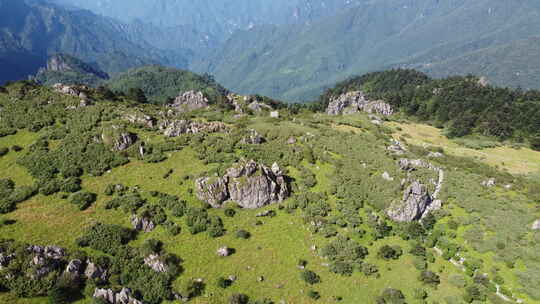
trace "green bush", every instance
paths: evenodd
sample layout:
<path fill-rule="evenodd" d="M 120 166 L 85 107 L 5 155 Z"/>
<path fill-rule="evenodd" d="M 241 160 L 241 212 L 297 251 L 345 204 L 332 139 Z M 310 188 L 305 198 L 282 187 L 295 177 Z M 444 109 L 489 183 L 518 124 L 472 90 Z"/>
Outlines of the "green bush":
<path fill-rule="evenodd" d="M 244 230 L 238 230 L 236 233 L 236 237 L 239 238 L 244 239 L 248 239 L 252 236 L 251 235 L 248 231 Z"/>
<path fill-rule="evenodd" d="M 321 280 L 321 278 L 314 272 L 309 270 L 305 270 L 300 273 L 300 277 L 307 283 L 311 285 L 319 283 Z"/>
<path fill-rule="evenodd" d="M 319 292 L 313 290 L 309 290 L 311 291 L 308 291 L 308 297 L 313 298 L 311 299 L 317 300 L 321 298 L 320 294 L 319 293 Z"/>
<path fill-rule="evenodd" d="M 97 223 L 86 230 L 82 237 L 81 237 L 76 241 L 79 246 L 84 247 L 88 246 L 93 249 L 98 250 L 113 255 L 119 254 L 125 247 L 125 246 L 135 235 L 133 231 L 118 225 L 105 224 Z"/>
<path fill-rule="evenodd" d="M 97 197 L 96 193 L 84 192 L 86 191 L 83 191 L 72 194 L 69 198 L 70 203 L 77 205 L 80 210 L 84 210 L 88 208 L 92 203 L 96 201 Z"/>
<path fill-rule="evenodd" d="M 4 147 L 0 147 L 0 157 L 5 155 L 8 154 L 9 150 L 8 148 Z"/>

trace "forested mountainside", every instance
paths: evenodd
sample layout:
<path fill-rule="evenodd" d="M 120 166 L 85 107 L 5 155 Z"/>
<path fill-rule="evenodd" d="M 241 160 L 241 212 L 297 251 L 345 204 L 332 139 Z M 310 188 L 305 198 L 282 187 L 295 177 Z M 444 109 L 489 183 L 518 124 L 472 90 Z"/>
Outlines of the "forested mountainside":
<path fill-rule="evenodd" d="M 505 156 L 497 159 L 475 157 L 478 150 L 433 137 L 428 143 L 414 144 L 429 135 L 411 132 L 402 112 L 409 112 L 413 99 L 440 108 L 439 98 L 449 97 L 449 113 L 459 109 L 454 92 L 464 92 L 481 101 L 484 96 L 507 98 L 510 93 L 528 103 L 526 94 L 491 88 L 471 77 L 437 81 L 415 71 L 389 71 L 352 79 L 328 91 L 315 105 L 285 105 L 267 98 L 230 93 L 211 81 L 197 91 L 180 92 L 171 104 L 152 105 L 137 97 L 81 86 L 59 84 L 50 89 L 25 80 L 0 87 L 0 236 L 0 303 L 114 303 L 153 304 L 187 301 L 194 303 L 421 303 L 474 303 L 539 302 L 540 190 L 538 153 L 521 146 L 499 146 Z M 163 80 L 179 72 L 153 66 L 119 78 L 152 80 L 161 75 Z M 203 92 L 214 92 L 218 98 L 210 98 Z M 445 122 L 436 115 L 429 120 Z M 518 99 L 508 107 L 520 106 Z M 422 111 L 410 113 L 422 117 Z"/>
<path fill-rule="evenodd" d="M 322 19 L 309 25 L 285 26 L 265 26 L 237 32 L 219 49 L 211 60 L 192 64 L 193 69 L 212 73 L 227 87 L 245 93 L 255 92 L 287 100 L 308 100 L 318 95 L 326 87 L 349 76 L 392 66 L 411 66 L 423 68 L 437 76 L 444 76 L 464 71 L 486 76 L 498 85 L 531 88 L 539 87 L 534 81 L 538 63 L 535 55 L 535 36 L 540 28 L 539 5 L 537 1 L 522 1 L 514 3 L 501 0 L 463 1 L 408 0 L 392 1 L 367 1 L 337 15 Z M 502 49 L 509 49 L 508 43 L 512 45 L 512 51 L 509 56 Z M 486 55 L 475 63 L 477 53 Z M 519 62 L 529 62 L 526 67 Z M 500 71 L 513 71 L 506 74 Z"/>
<path fill-rule="evenodd" d="M 125 70 L 131 67 L 154 63 L 170 63 L 166 55 L 142 41 L 131 41 L 124 29 L 124 25 L 112 19 L 98 16 L 88 11 L 78 10 L 68 10 L 60 6 L 36 0 L 12 1 L 2 0 L 0 4 L 0 59 L 3 64 L 0 73 L 0 81 L 19 79 L 35 74 L 38 69 L 45 66 L 48 56 L 58 53 L 75 54 L 79 58 L 94 65 L 98 68 L 109 73 L 114 73 Z"/>
<path fill-rule="evenodd" d="M 500 140 L 513 139 L 519 142 L 529 141 L 535 149 L 540 150 L 540 91 L 524 91 L 517 89 L 499 88 L 489 85 L 485 78 L 479 78 L 474 76 L 452 77 L 441 79 L 431 79 L 425 74 L 412 70 L 389 70 L 391 71 L 369 73 L 361 76 L 353 77 L 327 90 L 319 99 L 317 108 L 323 111 L 338 96 L 354 91 L 360 91 L 366 94 L 371 100 L 383 100 L 410 117 L 415 117 L 424 122 L 429 122 L 438 127 L 445 127 L 445 134 L 449 137 L 461 137 L 473 134 L 479 134 L 496 138 Z"/>

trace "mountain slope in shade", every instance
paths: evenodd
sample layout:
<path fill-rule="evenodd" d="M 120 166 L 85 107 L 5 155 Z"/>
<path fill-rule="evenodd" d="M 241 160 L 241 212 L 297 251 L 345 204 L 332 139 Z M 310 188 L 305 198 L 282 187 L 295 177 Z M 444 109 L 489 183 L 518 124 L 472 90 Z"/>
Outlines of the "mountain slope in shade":
<path fill-rule="evenodd" d="M 22 78 L 36 73 L 38 69 L 45 66 L 48 56 L 57 53 L 63 53 L 75 55 L 84 61 L 92 63 L 100 69 L 109 73 L 116 73 L 140 65 L 154 63 L 172 63 L 164 53 L 143 42 L 130 40 L 123 24 L 112 19 L 98 16 L 88 11 L 80 10 L 68 10 L 62 7 L 45 2 L 29 0 L 19 1 L 12 1 L 2 0 L 0 4 L 0 61 L 9 63 L 2 70 L 0 77 L 2 81 Z"/>

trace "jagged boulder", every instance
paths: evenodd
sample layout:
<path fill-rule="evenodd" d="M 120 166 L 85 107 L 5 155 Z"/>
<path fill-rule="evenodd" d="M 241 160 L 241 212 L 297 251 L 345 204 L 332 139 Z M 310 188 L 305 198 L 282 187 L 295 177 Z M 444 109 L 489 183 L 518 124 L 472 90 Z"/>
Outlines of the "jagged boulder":
<path fill-rule="evenodd" d="M 134 215 L 133 217 L 132 215 L 131 221 L 132 225 L 135 230 L 146 232 L 150 232 L 154 230 L 155 226 L 154 222 L 150 219 L 145 217 L 139 217 Z"/>
<path fill-rule="evenodd" d="M 248 134 L 242 139 L 242 142 L 245 144 L 260 144 L 264 143 L 265 140 L 264 137 L 259 134 L 256 130 L 250 129 Z"/>
<path fill-rule="evenodd" d="M 36 245 L 32 245 L 27 248 L 28 252 L 30 252 L 40 256 L 43 256 L 50 259 L 57 260 L 64 258 L 66 256 L 65 251 L 63 248 L 56 246 L 44 246 L 46 247 Z"/>
<path fill-rule="evenodd" d="M 195 183 L 197 191 L 197 196 L 202 200 L 206 202 L 215 208 L 219 208 L 223 202 L 227 200 L 229 197 L 227 186 L 227 178 L 214 176 L 215 177 L 205 177 L 197 179 Z"/>
<path fill-rule="evenodd" d="M 172 105 L 172 107 L 181 112 L 187 112 L 210 107 L 209 106 L 208 100 L 201 91 L 193 91 L 188 91 L 183 93 L 176 97 Z"/>
<path fill-rule="evenodd" d="M 533 223 L 531 228 L 533 229 L 531 230 L 540 230 L 540 219 L 537 220 Z"/>
<path fill-rule="evenodd" d="M 120 292 L 116 293 L 111 289 L 104 289 L 96 288 L 94 291 L 93 298 L 98 298 L 104 300 L 110 304 L 142 304 L 144 303 L 134 298 L 130 289 L 126 288 L 122 288 Z"/>
<path fill-rule="evenodd" d="M 79 277 L 80 273 L 81 275 L 83 262 L 81 260 L 77 259 L 74 259 L 70 261 L 66 267 L 64 273 Z"/>
<path fill-rule="evenodd" d="M 161 258 L 158 254 L 152 254 L 144 258 L 144 263 L 155 271 L 158 272 L 162 273 L 166 272 L 170 269 L 169 268 L 166 264 Z"/>
<path fill-rule="evenodd" d="M 496 184 L 496 180 L 493 178 L 491 178 L 486 180 L 481 183 L 484 187 L 489 187 L 487 188 L 494 187 Z"/>
<path fill-rule="evenodd" d="M 222 203 L 228 200 L 238 203 L 241 207 L 250 209 L 259 208 L 269 204 L 282 201 L 289 196 L 289 190 L 284 176 L 278 165 L 274 164 L 271 169 L 252 160 L 250 161 L 243 161 L 228 169 L 226 174 L 223 177 L 201 178 L 196 181 L 197 194 L 200 199 L 209 203 L 212 207 L 217 208 L 221 207 Z"/>
<path fill-rule="evenodd" d="M 397 222 L 409 222 L 421 219 L 424 214 L 425 214 L 428 207 L 432 202 L 432 198 L 430 195 L 426 186 L 417 181 L 413 181 L 411 185 L 407 187 L 403 195 L 403 198 L 401 202 L 395 203 L 387 210 L 387 215 L 393 220 Z"/>
<path fill-rule="evenodd" d="M 232 250 L 227 247 L 222 247 L 217 250 L 217 255 L 221 257 L 228 257 L 232 252 L 230 251 Z"/>
<path fill-rule="evenodd" d="M 53 85 L 53 88 L 55 92 L 67 95 L 70 95 L 78 98 L 81 92 L 77 87 L 65 85 L 61 83 L 57 83 Z"/>
<path fill-rule="evenodd" d="M 127 149 L 137 141 L 137 135 L 126 131 L 124 127 L 119 125 L 111 125 L 107 127 L 104 127 L 101 136 L 101 141 L 115 151 L 123 151 Z"/>
<path fill-rule="evenodd" d="M 84 275 L 89 279 L 99 280 L 106 281 L 107 279 L 108 274 L 107 270 L 99 266 L 92 262 L 88 261 L 87 266 L 84 272 Z"/>
<path fill-rule="evenodd" d="M 385 116 L 393 115 L 393 109 L 391 105 L 381 100 L 370 101 L 362 91 L 353 91 L 341 95 L 331 99 L 326 111 L 327 114 L 332 115 L 353 114 L 361 111 L 373 114 L 377 114 Z"/>
<path fill-rule="evenodd" d="M 135 124 L 142 125 L 148 128 L 153 128 L 156 124 L 156 120 L 152 117 L 143 113 L 128 113 L 123 116 L 124 121 L 125 120 L 126 120 L 131 123 Z"/>
<path fill-rule="evenodd" d="M 160 130 L 162 130 L 165 136 L 170 137 L 176 137 L 184 134 L 209 133 L 221 132 L 228 129 L 224 123 L 220 122 L 195 122 L 187 120 L 164 120 L 160 125 Z"/>

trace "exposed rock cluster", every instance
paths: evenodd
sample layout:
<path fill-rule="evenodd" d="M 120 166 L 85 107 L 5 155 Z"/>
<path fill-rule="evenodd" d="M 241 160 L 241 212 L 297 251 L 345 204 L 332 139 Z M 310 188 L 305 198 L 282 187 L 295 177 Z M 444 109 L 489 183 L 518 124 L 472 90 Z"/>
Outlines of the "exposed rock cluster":
<path fill-rule="evenodd" d="M 248 134 L 242 139 L 242 143 L 247 144 L 262 144 L 265 140 L 263 136 L 259 134 L 256 130 L 250 129 Z"/>
<path fill-rule="evenodd" d="M 130 146 L 134 144 L 138 137 L 134 134 L 129 132 L 120 132 L 118 133 L 113 135 L 113 138 L 111 138 L 112 142 L 111 141 L 112 149 L 115 151 L 123 151 L 129 148 Z M 107 135 L 106 133 L 102 133 L 102 137 L 103 141 L 107 142 Z"/>
<path fill-rule="evenodd" d="M 103 281 L 107 281 L 108 272 L 107 270 L 90 261 L 87 261 L 87 266 L 84 272 L 84 274 L 87 278 L 92 279 L 98 279 Z"/>
<path fill-rule="evenodd" d="M 144 217 L 135 216 L 134 214 L 131 219 L 131 223 L 134 229 L 139 231 L 150 232 L 155 229 L 155 225 L 152 220 Z"/>
<path fill-rule="evenodd" d="M 489 188 L 490 187 L 492 187 L 496 185 L 496 180 L 493 178 L 491 178 L 486 180 L 481 183 L 482 185 Z"/>
<path fill-rule="evenodd" d="M 156 120 L 152 117 L 143 113 L 126 113 L 123 117 L 123 119 L 131 123 L 135 124 L 142 125 L 148 128 L 153 128 L 156 124 Z"/>
<path fill-rule="evenodd" d="M 69 95 L 80 98 L 83 100 L 89 99 L 86 93 L 84 92 L 89 90 L 89 88 L 83 86 L 81 87 L 74 86 L 70 86 L 59 83 L 53 85 L 53 89 L 57 92 L 62 94 Z"/>
<path fill-rule="evenodd" d="M 326 113 L 330 115 L 353 114 L 361 111 L 373 114 L 377 114 L 385 116 L 393 115 L 393 109 L 391 105 L 381 100 L 377 100 L 373 101 L 368 99 L 364 93 L 360 91 L 353 91 L 341 95 L 332 99 L 331 100 L 327 108 Z"/>
<path fill-rule="evenodd" d="M 166 272 L 170 269 L 169 268 L 164 261 L 162 261 L 161 257 L 157 254 L 152 254 L 144 258 L 144 263 L 155 271 L 158 272 L 162 273 Z"/>
<path fill-rule="evenodd" d="M 159 129 L 163 131 L 164 135 L 171 137 L 175 137 L 179 136 L 183 134 L 194 134 L 203 132 L 206 133 L 222 132 L 228 129 L 224 123 L 220 122 L 195 122 L 187 120 L 165 120 L 160 123 Z"/>
<path fill-rule="evenodd" d="M 434 171 L 438 173 L 438 180 L 433 182 L 435 185 L 435 190 L 432 195 L 429 192 L 427 187 L 418 181 L 414 180 L 409 185 L 404 191 L 402 201 L 394 203 L 388 208 L 387 213 L 388 216 L 395 221 L 400 222 L 409 222 L 421 219 L 431 212 L 440 209 L 442 206 L 442 201 L 437 199 L 439 192 L 441 191 L 444 180 L 444 171 L 428 162 L 419 159 L 417 160 L 401 159 L 398 163 L 400 169 L 410 172 L 415 170 L 418 168 L 426 168 Z M 403 184 L 407 182 L 407 180 L 403 180 Z"/>
<path fill-rule="evenodd" d="M 144 303 L 134 298 L 130 289 L 126 288 L 122 288 L 120 292 L 115 292 L 111 289 L 105 289 L 95 288 L 93 296 L 95 298 L 99 298 L 104 300 L 110 304 L 142 304 Z"/>
<path fill-rule="evenodd" d="M 210 107 L 209 106 L 209 102 L 202 92 L 198 91 L 192 91 L 188 91 L 183 93 L 176 97 L 171 107 L 172 107 L 178 111 L 183 112 L 187 112 Z"/>
<path fill-rule="evenodd" d="M 278 165 L 274 164 L 271 169 L 252 160 L 248 161 L 243 161 L 228 169 L 226 173 L 223 177 L 204 177 L 196 180 L 197 195 L 202 200 L 206 202 L 215 208 L 221 207 L 223 202 L 230 200 L 235 202 L 242 207 L 252 209 L 262 207 L 269 204 L 282 201 L 289 196 L 289 189 L 284 176 Z"/>
<path fill-rule="evenodd" d="M 533 223 L 531 228 L 533 229 L 531 230 L 540 230 L 540 219 L 537 220 Z"/>
<path fill-rule="evenodd" d="M 393 204 L 387 211 L 388 216 L 395 221 L 400 222 L 409 222 L 420 219 L 428 206 L 432 201 L 426 186 L 417 181 L 413 181 L 411 185 L 407 187 L 403 195 L 402 202 Z"/>

